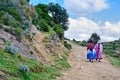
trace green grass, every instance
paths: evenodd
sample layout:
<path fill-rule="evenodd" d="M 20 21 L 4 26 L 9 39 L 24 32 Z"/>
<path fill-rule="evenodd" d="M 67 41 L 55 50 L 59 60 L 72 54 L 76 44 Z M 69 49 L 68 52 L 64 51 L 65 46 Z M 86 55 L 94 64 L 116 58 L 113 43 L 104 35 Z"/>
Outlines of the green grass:
<path fill-rule="evenodd" d="M 120 59 L 118 54 L 113 51 L 116 50 L 116 48 L 119 48 L 119 45 L 117 45 L 117 42 L 107 42 L 103 44 L 104 47 L 104 50 L 103 51 L 104 51 L 104 53 L 108 56 L 109 59 L 111 60 L 112 63 L 114 66 L 120 67 Z M 113 44 L 113 43 L 115 43 Z M 120 50 L 118 49 L 118 50 Z M 115 44 L 115 45 L 114 45 Z"/>
<path fill-rule="evenodd" d="M 120 67 L 120 59 L 114 57 L 110 57 L 111 60 L 113 65 L 116 65 L 114 66 Z"/>
<path fill-rule="evenodd" d="M 56 77 L 61 75 L 59 69 L 55 67 L 48 66 L 44 66 L 39 62 L 35 60 L 33 60 L 27 57 L 23 56 L 19 54 L 10 54 L 6 52 L 2 49 L 0 49 L 0 72 L 2 72 L 5 76 L 6 76 L 7 80 L 51 80 L 56 78 Z M 37 69 L 34 67 L 38 66 L 36 67 L 41 67 L 43 70 L 40 72 L 38 72 L 36 73 L 30 70 L 30 72 L 28 73 L 24 73 L 18 70 L 19 65 L 23 64 L 21 65 L 27 65 L 30 69 L 33 68 L 35 69 L 33 70 Z M 8 76 L 6 73 L 6 72 L 11 75 Z M 0 74 L 1 75 L 2 75 L 1 73 Z"/>
<path fill-rule="evenodd" d="M 64 53 L 62 56 L 62 59 L 57 56 L 59 55 L 55 54 L 54 57 L 55 55 L 55 59 L 54 60 L 56 65 L 55 65 L 58 69 L 62 70 L 60 69 L 67 69 L 71 67 L 67 60 L 69 54 L 68 53 Z"/>

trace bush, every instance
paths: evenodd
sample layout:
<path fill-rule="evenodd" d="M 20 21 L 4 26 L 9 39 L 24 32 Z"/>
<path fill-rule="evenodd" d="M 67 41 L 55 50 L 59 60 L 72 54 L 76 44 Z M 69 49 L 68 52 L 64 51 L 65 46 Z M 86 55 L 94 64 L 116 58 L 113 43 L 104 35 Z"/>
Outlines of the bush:
<path fill-rule="evenodd" d="M 0 29 L 4 28 L 3 27 L 0 23 Z"/>
<path fill-rule="evenodd" d="M 5 13 L 2 9 L 0 12 L 0 17 L 5 14 Z"/>
<path fill-rule="evenodd" d="M 7 45 L 5 48 L 6 51 L 12 54 L 15 54 L 17 52 L 17 48 L 16 47 L 11 45 Z"/>
<path fill-rule="evenodd" d="M 9 18 L 8 17 L 4 15 L 4 16 L 1 17 L 1 21 L 0 22 L 8 26 L 9 26 Z"/>
<path fill-rule="evenodd" d="M 26 73 L 30 72 L 29 71 L 29 67 L 25 65 L 20 65 L 19 68 L 20 71 Z"/>
<path fill-rule="evenodd" d="M 6 42 L 8 41 L 7 37 L 2 37 L 2 39 L 5 43 Z"/>
<path fill-rule="evenodd" d="M 11 7 L 9 7 L 9 9 L 8 7 L 6 11 L 16 19 L 16 20 L 21 21 L 22 20 L 21 16 L 20 16 L 15 8 Z"/>
<path fill-rule="evenodd" d="M 63 37 L 64 33 L 64 28 L 63 30 L 62 26 L 58 25 L 56 25 L 53 30 L 58 34 L 60 39 Z"/>
<path fill-rule="evenodd" d="M 65 41 L 64 40 L 64 45 L 68 50 L 72 49 L 72 46 Z"/>
<path fill-rule="evenodd" d="M 38 22 L 42 31 L 47 32 L 49 32 L 49 25 L 43 20 L 42 20 Z"/>
<path fill-rule="evenodd" d="M 80 43 L 81 46 L 87 46 L 88 43 Z"/>
<path fill-rule="evenodd" d="M 38 19 L 34 18 L 32 21 L 33 24 L 37 26 L 38 22 Z"/>
<path fill-rule="evenodd" d="M 18 27 L 19 26 L 19 22 L 14 20 L 15 21 L 10 20 L 12 21 L 9 21 L 9 26 L 14 27 Z"/>
<path fill-rule="evenodd" d="M 22 28 L 18 27 L 19 28 L 15 28 L 15 30 L 14 30 L 16 34 L 20 36 L 22 34 L 23 30 Z"/>

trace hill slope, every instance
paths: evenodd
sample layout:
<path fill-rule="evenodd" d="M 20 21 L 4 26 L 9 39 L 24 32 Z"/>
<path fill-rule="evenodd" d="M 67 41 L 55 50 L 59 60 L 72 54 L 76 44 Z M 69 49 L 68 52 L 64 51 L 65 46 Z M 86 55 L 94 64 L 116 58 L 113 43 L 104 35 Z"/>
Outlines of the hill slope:
<path fill-rule="evenodd" d="M 37 13 L 35 7 L 29 4 L 29 0 L 4 0 L 0 1 L 0 79 L 7 80 L 49 80 L 56 79 L 57 76 L 60 76 L 60 71 L 61 69 L 65 69 L 70 67 L 69 62 L 68 64 L 67 59 L 69 51 L 64 45 L 64 44 L 58 35 L 53 29 L 53 26 L 50 26 L 49 22 L 50 23 L 52 18 L 48 15 L 47 11 L 45 11 L 46 13 L 46 15 L 40 6 L 39 9 L 39 10 L 41 14 Z M 59 24 L 55 23 L 56 30 L 60 32 L 61 34 L 61 30 L 58 30 L 62 27 Z M 39 18 L 38 15 L 41 17 L 42 15 L 43 17 L 44 18 Z M 64 32 L 64 31 L 62 28 L 62 36 Z M 53 23 L 55 22 L 53 21 L 52 21 Z M 44 5 L 43 8 L 44 10 Z"/>

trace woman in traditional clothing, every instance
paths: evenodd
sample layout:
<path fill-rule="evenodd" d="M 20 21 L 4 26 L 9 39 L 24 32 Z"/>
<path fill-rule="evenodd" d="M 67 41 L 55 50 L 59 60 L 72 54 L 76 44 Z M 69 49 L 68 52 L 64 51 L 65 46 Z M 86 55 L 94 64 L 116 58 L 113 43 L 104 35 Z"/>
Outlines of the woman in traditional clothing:
<path fill-rule="evenodd" d="M 88 58 L 90 62 L 93 62 L 93 59 L 96 59 L 97 55 L 96 57 L 96 52 L 94 48 L 94 42 L 93 44 L 92 40 L 90 40 L 87 47 L 87 60 Z"/>
<path fill-rule="evenodd" d="M 96 60 L 100 60 L 98 61 L 101 62 L 101 60 L 103 57 L 103 46 L 100 41 L 98 41 L 95 46 L 95 51 L 96 49 L 97 56 Z"/>
<path fill-rule="evenodd" d="M 93 60 L 97 58 L 96 51 L 95 49 L 89 49 L 87 52 L 87 59 L 89 59 L 89 61 L 93 63 Z"/>

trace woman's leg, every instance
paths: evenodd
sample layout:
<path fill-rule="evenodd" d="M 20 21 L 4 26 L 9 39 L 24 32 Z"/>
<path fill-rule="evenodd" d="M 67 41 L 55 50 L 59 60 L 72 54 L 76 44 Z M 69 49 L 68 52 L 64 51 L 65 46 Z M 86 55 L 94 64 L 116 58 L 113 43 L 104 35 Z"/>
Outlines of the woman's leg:
<path fill-rule="evenodd" d="M 93 59 L 91 61 L 93 64 Z"/>

